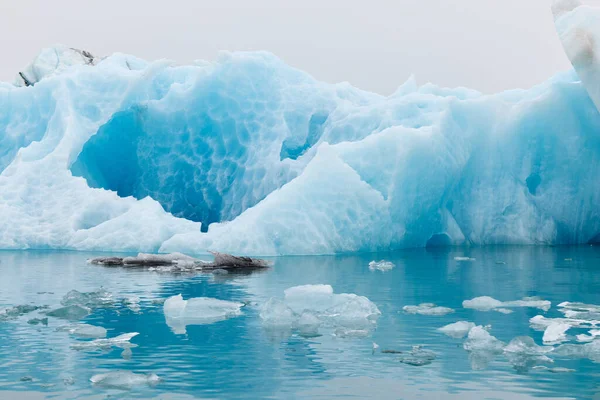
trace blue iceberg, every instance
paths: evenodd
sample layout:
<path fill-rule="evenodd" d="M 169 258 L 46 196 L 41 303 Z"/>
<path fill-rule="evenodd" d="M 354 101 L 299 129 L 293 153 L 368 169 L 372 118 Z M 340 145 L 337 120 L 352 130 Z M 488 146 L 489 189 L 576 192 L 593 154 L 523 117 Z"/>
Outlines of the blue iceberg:
<path fill-rule="evenodd" d="M 575 70 L 558 74 L 535 88 L 485 95 L 465 88 L 447 89 L 409 79 L 391 96 L 382 96 L 342 84 L 322 83 L 265 52 L 222 53 L 216 62 L 179 66 L 164 60 L 150 63 L 121 53 L 103 59 L 62 46 L 46 49 L 16 77 L 15 83 L 0 83 L 0 249 L 48 248 L 205 254 L 209 250 L 252 255 L 325 254 L 390 250 L 408 247 L 503 244 L 576 244 L 600 241 L 600 184 L 596 175 L 600 168 L 600 11 L 571 1 L 560 0 L 553 5 L 557 31 Z"/>

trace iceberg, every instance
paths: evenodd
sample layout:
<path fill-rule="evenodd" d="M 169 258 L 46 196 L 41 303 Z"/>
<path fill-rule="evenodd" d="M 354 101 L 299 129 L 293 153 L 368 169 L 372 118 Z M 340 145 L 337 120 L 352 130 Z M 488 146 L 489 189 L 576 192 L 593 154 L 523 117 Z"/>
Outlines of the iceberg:
<path fill-rule="evenodd" d="M 427 84 L 420 86 L 412 79 L 388 97 L 356 89 L 346 83 L 326 84 L 264 52 L 222 53 L 216 61 L 182 65 L 163 60 L 151 63 L 123 53 L 100 58 L 61 45 L 44 50 L 12 83 L 0 83 L 0 249 L 56 249 L 203 254 L 211 251 L 264 256 L 388 251 L 408 247 L 508 244 L 579 244 L 600 241 L 600 187 L 595 176 L 600 166 L 600 67 L 597 62 L 599 10 L 564 0 L 553 4 L 557 31 L 575 70 L 559 74 L 533 88 L 486 95 L 465 88 L 449 89 Z"/>

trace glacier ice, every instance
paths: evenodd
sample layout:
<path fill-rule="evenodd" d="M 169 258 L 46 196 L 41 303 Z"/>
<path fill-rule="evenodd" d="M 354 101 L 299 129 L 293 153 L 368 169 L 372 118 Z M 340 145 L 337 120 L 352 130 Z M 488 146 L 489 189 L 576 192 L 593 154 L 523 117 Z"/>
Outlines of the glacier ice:
<path fill-rule="evenodd" d="M 213 323 L 241 315 L 242 313 L 241 308 L 245 305 L 241 303 L 204 297 L 192 298 L 184 300 L 181 294 L 169 298 L 164 302 L 163 309 L 165 316 L 166 322 L 173 332 L 177 334 L 186 334 L 186 325 L 201 325 Z"/>
<path fill-rule="evenodd" d="M 322 83 L 265 52 L 222 53 L 216 61 L 181 67 L 165 60 L 150 62 L 119 53 L 101 59 L 62 46 L 46 49 L 22 73 L 33 86 L 25 87 L 25 80 L 0 84 L 0 249 L 48 248 L 204 254 L 211 250 L 250 255 L 323 254 L 394 250 L 399 248 L 465 244 L 566 244 L 600 242 L 600 187 L 595 176 L 600 166 L 600 67 L 598 63 L 598 10 L 564 0 L 553 4 L 557 32 L 575 68 L 533 88 L 486 95 L 465 88 L 449 89 L 409 81 L 391 96 L 381 96 L 341 84 Z"/>

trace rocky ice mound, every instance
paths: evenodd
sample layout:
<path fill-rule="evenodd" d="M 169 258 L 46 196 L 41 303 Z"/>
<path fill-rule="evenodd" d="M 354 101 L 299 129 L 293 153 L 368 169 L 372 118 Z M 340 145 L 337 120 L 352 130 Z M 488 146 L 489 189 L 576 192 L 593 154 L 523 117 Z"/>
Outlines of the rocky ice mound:
<path fill-rule="evenodd" d="M 203 297 L 184 300 L 181 294 L 167 299 L 163 306 L 166 322 L 173 332 L 177 334 L 185 334 L 187 325 L 201 325 L 213 323 L 241 315 L 241 308 L 245 305 L 241 303 Z"/>
<path fill-rule="evenodd" d="M 265 53 L 224 53 L 216 62 L 177 67 L 166 61 L 148 62 L 120 53 L 101 60 L 63 47 L 47 49 L 22 73 L 33 86 L 0 85 L 0 249 L 50 248 L 203 254 L 210 250 L 252 255 L 327 254 L 458 244 L 559 244 L 600 242 L 600 186 L 596 177 L 600 164 L 600 115 L 593 102 L 600 103 L 597 57 L 598 11 L 563 0 L 554 7 L 557 29 L 577 72 L 560 74 L 537 87 L 487 96 L 465 89 L 446 89 L 410 80 L 389 98 L 358 90 L 347 84 L 327 85 Z"/>
<path fill-rule="evenodd" d="M 375 325 L 378 318 L 381 313 L 375 304 L 365 297 L 347 293 L 335 294 L 331 285 L 304 285 L 289 288 L 284 291 L 284 299 L 271 298 L 261 306 L 260 317 L 264 326 L 270 329 L 289 330 L 297 330 L 301 335 L 308 336 L 318 335 L 322 329 L 332 329 L 334 335 L 339 337 L 360 336 L 366 336 Z"/>

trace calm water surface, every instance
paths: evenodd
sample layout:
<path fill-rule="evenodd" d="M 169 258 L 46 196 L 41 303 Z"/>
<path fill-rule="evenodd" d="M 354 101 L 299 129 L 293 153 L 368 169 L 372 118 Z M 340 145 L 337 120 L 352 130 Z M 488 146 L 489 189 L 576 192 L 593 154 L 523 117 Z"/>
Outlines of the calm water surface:
<path fill-rule="evenodd" d="M 0 309 L 21 305 L 60 307 L 61 298 L 72 289 L 84 292 L 102 288 L 112 293 L 115 302 L 97 309 L 80 321 L 106 328 L 110 337 L 129 332 L 140 332 L 132 341 L 131 354 L 118 347 L 83 352 L 70 346 L 83 341 L 58 328 L 69 322 L 58 318 L 48 318 L 48 325 L 27 323 L 34 318 L 44 318 L 39 310 L 0 323 L 0 399 L 145 398 L 177 399 L 200 398 L 258 398 L 306 399 L 310 398 L 443 399 L 523 399 L 539 397 L 566 398 L 600 398 L 600 366 L 587 359 L 557 359 L 552 366 L 576 370 L 569 373 L 552 373 L 542 370 L 517 367 L 501 353 L 484 364 L 474 365 L 462 345 L 464 340 L 447 337 L 435 329 L 463 319 L 481 325 L 492 325 L 491 333 L 505 343 L 518 336 L 531 336 L 541 346 L 543 334 L 528 326 L 532 316 L 561 317 L 555 305 L 564 301 L 600 304 L 600 247 L 579 247 L 509 247 L 437 251 L 415 250 L 388 254 L 330 257 L 290 257 L 274 259 L 274 267 L 266 272 L 245 276 L 182 275 L 88 265 L 86 259 L 99 254 L 72 252 L 0 251 Z M 303 284 L 330 284 L 337 293 L 355 293 L 369 298 L 382 311 L 375 330 L 367 337 L 337 337 L 328 332 L 316 337 L 303 337 L 294 332 L 266 330 L 259 317 L 260 306 L 271 297 L 283 297 L 284 289 Z M 175 334 L 166 323 L 161 301 L 180 292 L 184 298 L 209 297 L 246 303 L 241 316 L 210 324 L 187 326 L 186 334 Z M 549 312 L 519 307 L 511 314 L 462 309 L 462 300 L 484 295 L 507 301 L 534 295 L 553 302 Z M 161 380 L 157 385 L 137 385 L 130 389 L 101 387 L 90 382 L 91 376 L 112 371 L 158 374 Z M 383 349 L 406 351 L 416 344 L 436 353 L 437 357 L 430 365 L 416 366 L 399 363 L 398 355 L 373 352 L 373 341 Z M 402 312 L 403 306 L 428 302 L 455 309 L 454 313 L 442 316 L 413 315 Z M 397 266 L 390 272 L 370 271 L 367 263 L 374 259 L 390 260 Z M 473 257 L 475 261 L 456 261 L 457 256 Z M 139 308 L 125 299 L 139 297 Z M 587 331 L 571 329 L 570 337 Z"/>

